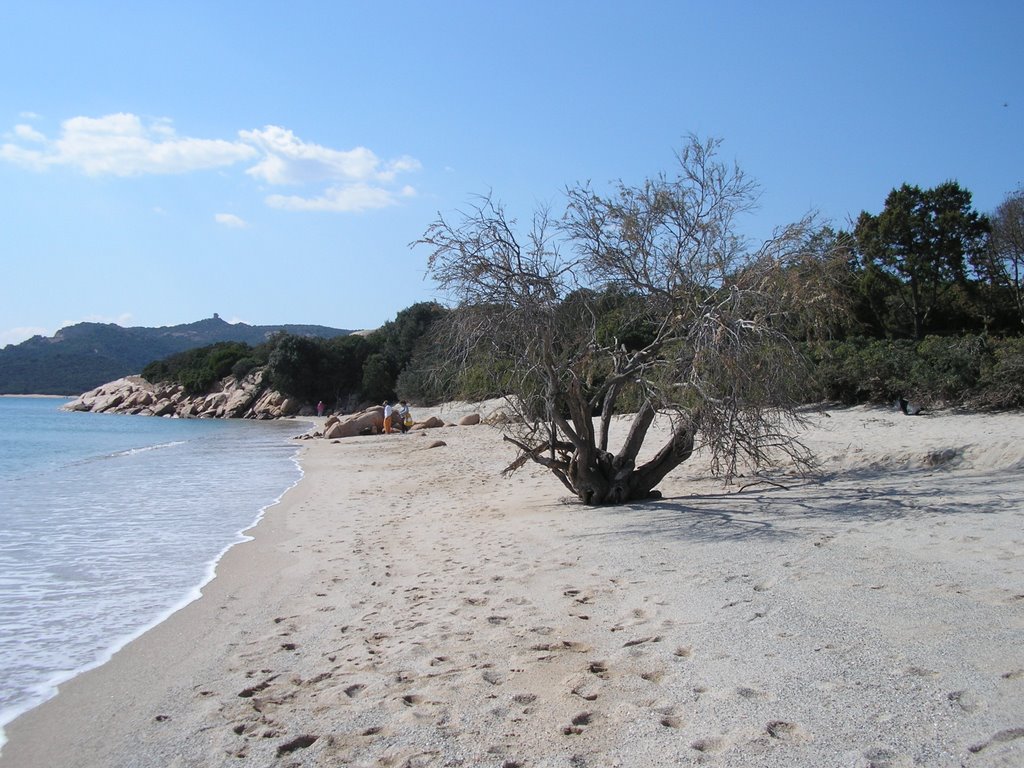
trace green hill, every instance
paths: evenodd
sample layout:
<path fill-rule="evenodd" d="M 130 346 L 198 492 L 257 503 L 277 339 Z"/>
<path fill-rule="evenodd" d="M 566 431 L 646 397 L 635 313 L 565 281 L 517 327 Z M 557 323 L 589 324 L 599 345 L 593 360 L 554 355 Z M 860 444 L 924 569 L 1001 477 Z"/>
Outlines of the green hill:
<path fill-rule="evenodd" d="M 148 363 L 182 351 L 224 341 L 240 341 L 254 346 L 264 342 L 274 333 L 281 332 L 303 336 L 325 338 L 346 335 L 352 331 L 313 325 L 295 325 L 253 326 L 242 323 L 230 324 L 214 314 L 214 317 L 187 324 L 155 328 L 139 327 L 126 328 L 113 324 L 81 323 L 63 328 L 49 338 L 38 336 L 16 345 L 9 345 L 0 350 L 0 394 L 30 394 L 75 395 L 126 375 L 137 373 Z"/>

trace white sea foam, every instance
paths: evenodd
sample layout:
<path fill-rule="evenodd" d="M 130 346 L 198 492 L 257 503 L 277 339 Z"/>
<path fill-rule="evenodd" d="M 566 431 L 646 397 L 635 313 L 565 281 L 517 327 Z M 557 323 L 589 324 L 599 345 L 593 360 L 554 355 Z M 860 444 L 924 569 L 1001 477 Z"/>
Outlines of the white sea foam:
<path fill-rule="evenodd" d="M 5 723 L 56 694 L 57 685 L 108 660 L 115 651 L 199 596 L 227 550 L 250 537 L 246 534 L 302 475 L 296 459 L 298 447 L 289 437 L 302 431 L 304 424 L 166 420 L 81 414 L 71 423 L 63 413 L 35 413 L 30 429 L 20 429 L 17 414 L 12 419 L 6 401 L 0 404 L 0 432 L 5 440 L 17 440 L 28 455 L 37 450 L 36 461 L 0 462 L 0 690 L 0 746 Z M 51 451 L 51 426 L 67 448 L 58 455 Z"/>
<path fill-rule="evenodd" d="M 173 441 L 170 442 L 147 446 L 139 448 L 133 448 L 117 452 L 110 454 L 109 458 L 115 458 L 119 456 L 128 456 L 148 451 L 161 450 L 174 447 L 185 444 L 185 441 Z"/>

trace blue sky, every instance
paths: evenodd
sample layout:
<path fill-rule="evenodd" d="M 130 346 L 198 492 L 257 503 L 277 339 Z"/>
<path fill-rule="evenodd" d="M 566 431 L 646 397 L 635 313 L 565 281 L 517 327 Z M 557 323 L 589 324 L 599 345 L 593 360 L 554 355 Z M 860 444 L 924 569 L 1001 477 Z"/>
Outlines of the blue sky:
<path fill-rule="evenodd" d="M 1024 2 L 955 2 L 556 2 L 231 2 L 13 2 L 3 3 L 0 58 L 0 346 L 84 320 L 139 326 L 173 325 L 212 316 L 255 324 L 310 323 L 349 328 L 375 328 L 415 302 L 439 297 L 424 275 L 427 252 L 409 247 L 440 211 L 450 214 L 477 194 L 490 192 L 523 221 L 539 205 L 558 207 L 564 187 L 582 181 L 635 183 L 670 168 L 687 134 L 722 139 L 721 157 L 738 163 L 763 189 L 759 208 L 743 226 L 755 238 L 814 209 L 840 227 L 862 210 L 880 211 L 887 193 L 904 182 L 928 187 L 953 178 L 973 193 L 975 208 L 987 213 L 1024 183 L 1024 84 L 1020 62 Z"/>

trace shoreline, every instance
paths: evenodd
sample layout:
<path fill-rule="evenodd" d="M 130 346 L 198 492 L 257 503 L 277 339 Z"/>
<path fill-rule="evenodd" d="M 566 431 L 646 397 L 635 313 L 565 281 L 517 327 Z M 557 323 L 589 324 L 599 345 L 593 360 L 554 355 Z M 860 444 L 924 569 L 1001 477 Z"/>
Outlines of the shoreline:
<path fill-rule="evenodd" d="M 207 559 L 192 562 L 194 581 L 180 583 L 178 590 L 162 592 L 153 606 L 155 612 L 142 616 L 134 616 L 138 623 L 127 622 L 112 633 L 109 626 L 106 638 L 96 638 L 99 642 L 81 649 L 85 651 L 65 658 L 65 668 L 56 670 L 24 690 L 31 698 L 11 703 L 0 712 L 0 755 L 7 740 L 5 730 L 11 722 L 54 698 L 65 684 L 84 674 L 105 664 L 125 646 L 141 637 L 202 596 L 204 588 L 215 578 L 221 560 L 234 547 L 251 540 L 251 533 L 259 524 L 266 513 L 280 502 L 284 495 L 303 478 L 303 470 L 298 459 L 302 445 L 282 438 L 281 446 L 289 452 L 285 458 L 291 468 L 288 479 L 271 491 L 276 497 L 268 496 L 245 508 L 248 518 L 243 515 L 236 518 L 237 529 L 224 529 L 220 538 L 220 549 L 207 552 Z M 316 421 L 315 417 L 301 420 L 304 426 L 313 426 Z M 136 453 L 141 449 L 130 449 L 124 453 Z M 149 448 L 165 447 L 163 443 Z"/>
<path fill-rule="evenodd" d="M 512 452 L 489 427 L 443 427 L 429 433 L 303 442 L 300 455 L 303 476 L 251 530 L 252 539 L 229 548 L 199 598 L 121 649 L 106 663 L 61 686 L 59 695 L 10 723 L 0 766 L 305 765 L 767 765 L 990 765 L 1024 756 L 1024 652 L 1016 639 L 1024 625 L 1024 543 L 1020 535 L 1024 415 L 916 418 L 849 408 L 814 419 L 814 445 L 828 470 L 825 477 L 739 493 L 700 477 L 699 458 L 667 480 L 663 502 L 596 510 L 565 502 L 565 490 L 538 466 L 501 478 Z"/>

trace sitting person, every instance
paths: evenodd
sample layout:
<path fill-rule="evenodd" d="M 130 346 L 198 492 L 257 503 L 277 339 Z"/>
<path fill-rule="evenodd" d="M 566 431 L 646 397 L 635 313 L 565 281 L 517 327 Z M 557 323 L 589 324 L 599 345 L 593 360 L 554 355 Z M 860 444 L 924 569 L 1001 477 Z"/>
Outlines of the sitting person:
<path fill-rule="evenodd" d="M 403 433 L 407 432 L 412 425 L 412 419 L 409 406 L 405 400 L 401 400 L 398 408 L 399 426 Z"/>

